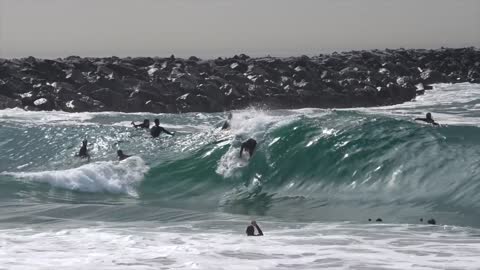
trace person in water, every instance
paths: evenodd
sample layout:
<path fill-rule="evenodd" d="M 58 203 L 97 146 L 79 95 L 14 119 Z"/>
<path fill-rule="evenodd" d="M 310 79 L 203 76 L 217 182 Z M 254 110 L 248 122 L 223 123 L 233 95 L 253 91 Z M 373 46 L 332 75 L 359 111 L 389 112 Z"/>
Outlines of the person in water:
<path fill-rule="evenodd" d="M 438 126 L 439 124 L 434 121 L 432 117 L 431 113 L 427 113 L 426 116 L 426 118 L 415 118 L 416 121 L 423 121 L 428 123 L 434 125 Z"/>
<path fill-rule="evenodd" d="M 253 154 L 256 147 L 257 143 L 254 139 L 251 138 L 246 141 L 242 143 L 240 152 L 240 156 L 241 158 L 244 150 L 248 151 L 250 157 L 252 157 Z"/>
<path fill-rule="evenodd" d="M 90 154 L 89 156 L 87 148 L 87 143 L 88 143 L 86 139 L 82 141 L 82 146 L 79 151 L 78 156 L 82 158 L 87 158 L 89 162 L 90 158 Z"/>
<path fill-rule="evenodd" d="M 159 119 L 155 119 L 154 122 L 155 122 L 155 126 L 152 127 L 150 131 L 152 136 L 152 137 L 156 138 L 157 137 L 163 132 L 164 132 L 172 136 L 174 136 L 174 133 L 170 132 L 164 128 L 160 126 L 159 125 Z"/>
<path fill-rule="evenodd" d="M 117 155 L 119 159 L 119 161 L 121 161 L 125 159 L 130 157 L 130 155 L 128 155 L 124 154 L 122 150 L 117 150 Z"/>
<path fill-rule="evenodd" d="M 148 129 L 150 128 L 150 124 L 149 119 L 144 119 L 143 123 L 141 124 L 135 124 L 132 120 L 131 124 L 136 128 L 141 128 Z"/>
<path fill-rule="evenodd" d="M 224 123 L 221 129 L 224 130 L 230 129 L 231 125 L 230 126 L 230 122 L 233 116 L 231 112 L 230 112 L 227 117 L 227 119 Z"/>
<path fill-rule="evenodd" d="M 246 232 L 247 236 L 263 236 L 263 233 L 261 229 L 258 225 L 254 219 L 248 227 L 247 226 Z M 259 233 L 255 235 L 255 227 L 258 232 Z"/>

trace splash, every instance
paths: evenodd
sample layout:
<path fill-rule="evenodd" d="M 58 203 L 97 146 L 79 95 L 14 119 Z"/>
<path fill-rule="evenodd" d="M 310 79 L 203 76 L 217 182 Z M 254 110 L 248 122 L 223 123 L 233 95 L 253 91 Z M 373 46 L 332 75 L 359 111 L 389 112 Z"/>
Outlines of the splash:
<path fill-rule="evenodd" d="M 97 162 L 66 170 L 47 171 L 35 172 L 26 172 L 4 173 L 27 181 L 31 181 L 47 183 L 54 187 L 77 191 L 90 192 L 99 192 L 122 193 L 128 194 L 132 196 L 137 196 L 136 188 L 143 179 L 144 175 L 149 168 L 140 157 L 132 157 L 119 162 Z"/>

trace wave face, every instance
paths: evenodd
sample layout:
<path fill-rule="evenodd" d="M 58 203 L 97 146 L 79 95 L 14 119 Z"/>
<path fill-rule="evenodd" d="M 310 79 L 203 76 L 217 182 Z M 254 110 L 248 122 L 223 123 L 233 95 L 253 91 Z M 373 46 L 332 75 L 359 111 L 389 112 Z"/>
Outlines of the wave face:
<path fill-rule="evenodd" d="M 91 204 L 89 211 L 76 209 L 77 217 L 104 220 L 147 220 L 165 216 L 165 209 L 183 209 L 191 212 L 167 218 L 185 219 L 206 218 L 211 213 L 224 213 L 267 217 L 288 221 L 360 221 L 380 217 L 391 222 L 417 222 L 420 217 L 434 217 L 446 224 L 480 226 L 480 217 L 476 214 L 480 205 L 480 108 L 478 100 L 480 85 L 458 84 L 454 85 L 439 85 L 415 101 L 395 106 L 352 110 L 321 110 L 315 109 L 264 111 L 254 109 L 234 112 L 230 131 L 224 132 L 218 129 L 226 115 L 219 114 L 150 115 L 146 114 L 98 113 L 73 114 L 57 112 L 51 113 L 10 110 L 0 111 L 1 123 L 0 203 L 9 206 L 24 203 L 33 212 L 48 212 L 53 207 L 69 208 L 76 204 Z M 176 132 L 174 138 L 164 135 L 159 139 L 151 139 L 147 132 L 130 128 L 130 121 L 159 117 L 163 126 Z M 238 157 L 240 143 L 251 137 L 257 140 L 259 146 L 251 159 Z M 92 160 L 88 164 L 74 156 L 84 138 L 88 139 Z M 430 110 L 442 127 L 434 127 L 411 121 Z M 115 161 L 117 148 L 135 156 L 121 162 Z M 14 216 L 12 207 L 5 207 L 10 215 Z M 121 215 L 112 213 L 114 209 L 123 211 Z M 32 209 L 32 204 L 38 204 L 38 208 Z"/>

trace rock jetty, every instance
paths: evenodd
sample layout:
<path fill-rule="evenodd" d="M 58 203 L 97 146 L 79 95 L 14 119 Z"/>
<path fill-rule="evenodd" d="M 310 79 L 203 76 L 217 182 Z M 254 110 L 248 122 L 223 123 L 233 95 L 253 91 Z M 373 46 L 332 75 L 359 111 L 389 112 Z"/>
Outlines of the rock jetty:
<path fill-rule="evenodd" d="M 443 49 L 436 50 L 414 49 L 355 51 L 319 55 L 314 57 L 307 56 L 284 58 L 267 57 L 253 58 L 243 54 L 228 58 L 220 58 L 213 60 L 202 60 L 193 56 L 187 59 L 182 59 L 172 56 L 167 58 L 151 57 L 120 58 L 116 57 L 96 58 L 85 58 L 74 56 L 61 59 L 37 59 L 33 57 L 18 59 L 0 59 L 0 109 L 19 107 L 28 110 L 59 110 L 71 112 L 107 111 L 171 113 L 194 112 L 217 112 L 254 106 L 273 109 L 310 107 L 325 108 L 364 107 L 397 104 L 410 100 L 430 89 L 429 85 L 435 83 L 480 82 L 480 52 L 477 48 Z"/>

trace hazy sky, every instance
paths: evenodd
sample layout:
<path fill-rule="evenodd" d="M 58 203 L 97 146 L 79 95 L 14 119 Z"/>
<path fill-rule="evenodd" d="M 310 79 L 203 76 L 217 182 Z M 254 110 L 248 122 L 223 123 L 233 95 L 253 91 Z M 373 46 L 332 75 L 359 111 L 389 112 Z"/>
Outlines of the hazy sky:
<path fill-rule="evenodd" d="M 480 0 L 0 0 L 0 57 L 20 57 L 32 55 L 39 57 L 61 57 L 70 55 L 91 56 L 167 56 L 173 53 L 178 56 L 196 55 L 202 57 L 229 56 L 243 52 L 255 56 L 268 55 L 281 56 L 307 54 L 311 55 L 334 49 L 391 48 L 405 47 L 426 48 L 475 46 L 480 48 Z"/>

